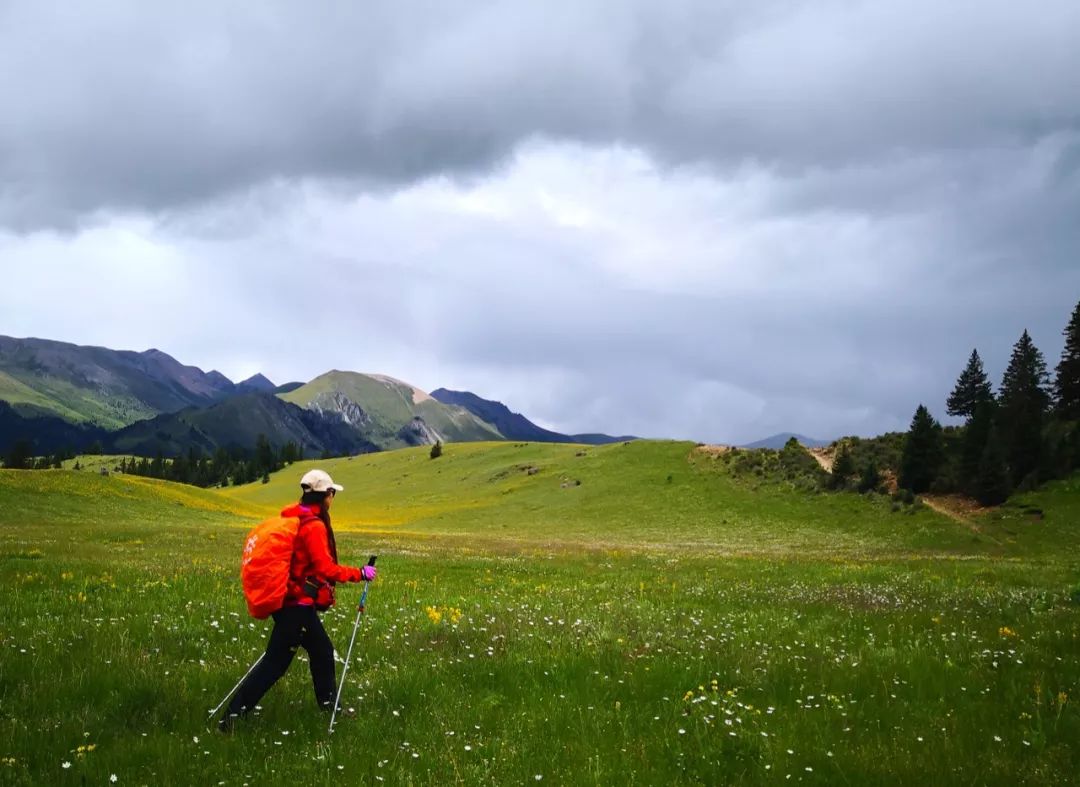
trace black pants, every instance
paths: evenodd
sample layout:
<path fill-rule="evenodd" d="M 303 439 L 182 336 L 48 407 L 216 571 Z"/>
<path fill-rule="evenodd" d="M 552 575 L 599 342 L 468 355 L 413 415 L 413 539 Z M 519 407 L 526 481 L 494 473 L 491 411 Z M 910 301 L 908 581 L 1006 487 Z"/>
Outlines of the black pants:
<path fill-rule="evenodd" d="M 336 684 L 333 646 L 313 606 L 286 607 L 273 614 L 274 624 L 265 653 L 260 662 L 240 687 L 227 708 L 225 715 L 243 715 L 253 710 L 267 690 L 287 671 L 298 647 L 303 647 L 308 654 L 316 701 L 321 708 L 331 709 L 335 698 Z"/>

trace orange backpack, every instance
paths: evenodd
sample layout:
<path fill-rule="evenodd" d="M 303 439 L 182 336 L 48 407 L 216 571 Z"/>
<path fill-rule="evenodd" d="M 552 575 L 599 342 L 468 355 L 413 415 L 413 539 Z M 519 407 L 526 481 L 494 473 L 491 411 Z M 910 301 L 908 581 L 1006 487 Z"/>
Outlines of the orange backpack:
<path fill-rule="evenodd" d="M 294 545 L 300 522 L 299 518 L 273 517 L 262 522 L 250 531 L 246 539 L 242 557 L 241 580 L 250 615 L 257 619 L 263 619 L 282 608 L 286 594 Z"/>

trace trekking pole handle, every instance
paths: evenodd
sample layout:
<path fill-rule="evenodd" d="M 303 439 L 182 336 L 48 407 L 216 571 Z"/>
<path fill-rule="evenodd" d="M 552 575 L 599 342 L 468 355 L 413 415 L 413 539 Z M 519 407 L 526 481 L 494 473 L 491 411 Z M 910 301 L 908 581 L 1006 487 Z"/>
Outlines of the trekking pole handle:
<path fill-rule="evenodd" d="M 368 589 L 370 583 L 368 581 L 364 581 L 364 586 L 358 605 L 358 611 L 361 615 L 364 611 Z M 370 555 L 367 565 L 374 567 L 375 563 L 377 559 L 377 555 Z"/>

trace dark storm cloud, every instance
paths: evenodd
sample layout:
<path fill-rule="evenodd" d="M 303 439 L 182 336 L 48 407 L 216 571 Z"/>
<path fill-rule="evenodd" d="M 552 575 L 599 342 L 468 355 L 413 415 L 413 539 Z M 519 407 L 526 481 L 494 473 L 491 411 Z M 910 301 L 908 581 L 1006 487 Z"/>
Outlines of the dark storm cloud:
<path fill-rule="evenodd" d="M 404 183 L 436 173 L 481 174 L 503 161 L 520 142 L 536 137 L 640 146 L 662 161 L 729 168 L 751 159 L 789 174 L 935 160 L 927 152 L 1023 147 L 1080 126 L 1080 6 L 1067 0 L 1049 0 L 1024 13 L 1012 3 L 570 3 L 384 3 L 301 5 L 103 3 L 85 7 L 11 1 L 0 7 L 0 91 L 6 119 L 0 130 L 0 223 L 23 228 L 64 223 L 101 209 L 168 209 L 281 178 L 345 178 L 368 188 Z"/>
<path fill-rule="evenodd" d="M 155 344 L 182 359 L 240 377 L 262 370 L 277 381 L 310 378 L 332 367 L 392 374 L 420 385 L 471 388 L 559 429 L 743 442 L 786 429 L 823 437 L 904 428 L 920 400 L 941 417 L 944 399 L 974 345 L 997 382 L 1020 331 L 1027 327 L 1053 367 L 1061 347 L 1061 330 L 1080 292 L 1080 4 L 1049 0 L 1027 9 L 1007 2 L 926 1 L 501 3 L 179 4 L 120 2 L 65 6 L 0 0 L 0 267 L 37 273 L 19 287 L 0 290 L 1 332 L 141 349 Z"/>

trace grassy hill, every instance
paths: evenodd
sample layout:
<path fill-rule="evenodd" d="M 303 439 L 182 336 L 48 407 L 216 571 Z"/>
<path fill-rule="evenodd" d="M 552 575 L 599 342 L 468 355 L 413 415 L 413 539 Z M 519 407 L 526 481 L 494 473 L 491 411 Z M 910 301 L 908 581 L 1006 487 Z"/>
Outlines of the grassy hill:
<path fill-rule="evenodd" d="M 493 427 L 462 408 L 443 404 L 413 386 L 391 378 L 336 370 L 327 373 L 292 391 L 280 395 L 284 400 L 328 416 L 336 417 L 349 424 L 362 437 L 383 448 L 397 448 L 409 445 L 433 443 L 437 439 L 448 442 L 502 439 L 500 433 Z M 422 424 L 415 421 L 422 418 Z"/>
<path fill-rule="evenodd" d="M 263 650 L 269 625 L 247 618 L 236 575 L 244 533 L 252 523 L 295 497 L 305 462 L 279 473 L 268 483 L 216 492 L 138 478 L 67 471 L 0 471 L 0 579 L 6 590 L 0 634 L 0 783 L 11 784 L 209 784 L 353 783 L 750 784 L 789 782 L 871 784 L 1064 784 L 1080 773 L 1080 567 L 1076 559 L 1078 479 L 1054 485 L 980 521 L 981 534 L 923 508 L 894 513 L 885 498 L 804 493 L 785 481 L 731 475 L 728 465 L 687 443 L 645 442 L 596 448 L 568 445 L 454 444 L 436 461 L 422 447 L 323 463 L 346 488 L 334 507 L 341 559 L 356 564 L 372 551 L 381 557 L 342 698 L 353 709 L 328 740 L 325 717 L 315 710 L 306 665 L 298 662 L 230 738 L 208 730 L 208 714 Z M 340 653 L 348 643 L 359 588 L 346 585 L 323 622 Z"/>
<path fill-rule="evenodd" d="M 849 494 L 809 494 L 788 484 L 763 485 L 733 477 L 724 464 L 684 442 L 637 441 L 599 447 L 558 444 L 471 443 L 450 445 L 439 459 L 431 460 L 426 449 L 418 448 L 294 465 L 270 477 L 272 482 L 228 489 L 225 496 L 270 509 L 296 497 L 299 474 L 316 465 L 325 469 L 347 489 L 335 502 L 334 514 L 339 527 L 417 534 L 448 534 L 483 541 L 527 541 L 535 544 L 586 543 L 617 547 L 654 545 L 726 553 L 801 555 L 994 554 L 1006 549 L 999 526 L 988 524 L 983 534 L 925 508 L 896 510 L 886 497 Z M 1028 531 L 1013 537 L 1036 548 L 1045 534 Z M 1080 543 L 1080 538 L 1060 536 L 1070 543 Z"/>

